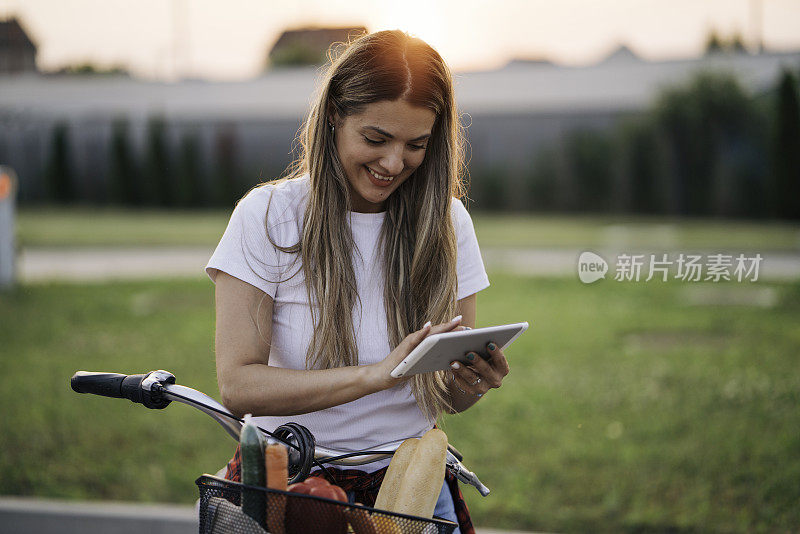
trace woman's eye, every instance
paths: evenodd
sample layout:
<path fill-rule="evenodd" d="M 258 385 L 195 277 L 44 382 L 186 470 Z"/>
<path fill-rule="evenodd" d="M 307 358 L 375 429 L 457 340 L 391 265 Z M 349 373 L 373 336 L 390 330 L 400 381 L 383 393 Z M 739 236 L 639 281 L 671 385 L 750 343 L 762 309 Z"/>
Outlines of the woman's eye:
<path fill-rule="evenodd" d="M 381 145 L 385 142 L 382 140 L 374 140 L 364 136 L 364 140 L 368 143 L 372 145 Z M 426 145 L 409 145 L 412 149 L 417 150 L 422 150 L 426 149 Z"/>

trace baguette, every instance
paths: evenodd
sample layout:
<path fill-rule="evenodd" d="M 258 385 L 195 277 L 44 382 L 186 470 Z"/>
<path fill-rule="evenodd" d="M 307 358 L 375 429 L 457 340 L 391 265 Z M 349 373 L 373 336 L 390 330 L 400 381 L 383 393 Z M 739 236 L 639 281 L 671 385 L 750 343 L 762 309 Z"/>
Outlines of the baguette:
<path fill-rule="evenodd" d="M 435 428 L 430 430 L 420 439 L 412 458 L 399 486 L 399 490 L 390 510 L 394 512 L 412 515 L 427 518 L 432 518 L 436 503 L 441 492 L 444 480 L 446 467 L 447 435 L 442 431 Z"/>
<path fill-rule="evenodd" d="M 374 508 L 383 510 L 394 511 L 394 505 L 397 498 L 401 483 L 410 464 L 420 441 L 418 438 L 410 438 L 405 440 L 395 452 L 393 456 L 383 480 L 377 496 Z"/>
<path fill-rule="evenodd" d="M 265 460 L 267 476 L 266 480 L 267 488 L 287 491 L 288 471 L 288 453 L 286 447 L 280 444 L 275 443 L 267 445 L 265 453 Z M 286 496 L 267 492 L 266 505 L 266 519 L 267 531 L 273 534 L 284 534 L 284 524 L 286 505 Z"/>

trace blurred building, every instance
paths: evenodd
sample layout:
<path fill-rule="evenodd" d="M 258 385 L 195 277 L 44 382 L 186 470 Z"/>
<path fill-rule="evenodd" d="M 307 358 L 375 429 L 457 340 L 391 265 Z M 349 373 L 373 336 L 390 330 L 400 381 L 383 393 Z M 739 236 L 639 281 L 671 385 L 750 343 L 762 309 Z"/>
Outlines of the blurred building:
<path fill-rule="evenodd" d="M 37 71 L 36 62 L 36 56 L 37 50 L 36 46 L 22 27 L 16 18 L 0 21 L 0 75 L 15 74 Z"/>
<path fill-rule="evenodd" d="M 114 158 L 143 162 L 152 151 L 153 119 L 158 118 L 163 125 L 161 138 L 171 164 L 170 173 L 176 172 L 183 153 L 196 154 L 198 168 L 190 174 L 202 175 L 209 188 L 222 172 L 230 176 L 231 186 L 239 195 L 255 183 L 277 177 L 292 159 L 290 154 L 319 77 L 318 67 L 310 66 L 271 70 L 257 79 L 234 83 L 191 81 L 167 84 L 112 76 L 0 77 L 0 162 L 16 168 L 21 182 L 20 201 L 29 202 L 45 198 L 47 166 L 52 164 L 55 147 L 60 147 L 60 162 L 73 174 L 77 198 L 102 202 L 111 195 Z M 575 130 L 611 128 L 622 116 L 643 111 L 663 88 L 685 81 L 698 71 L 716 70 L 734 73 L 747 89 L 757 93 L 774 86 L 783 67 L 800 68 L 800 51 L 757 54 L 710 54 L 701 58 L 648 62 L 623 48 L 597 64 L 583 67 L 567 67 L 541 61 L 516 60 L 497 70 L 455 73 L 456 98 L 468 133 L 470 170 L 502 165 L 508 172 L 511 191 L 537 150 Z M 330 35 L 318 42 L 328 42 Z"/>

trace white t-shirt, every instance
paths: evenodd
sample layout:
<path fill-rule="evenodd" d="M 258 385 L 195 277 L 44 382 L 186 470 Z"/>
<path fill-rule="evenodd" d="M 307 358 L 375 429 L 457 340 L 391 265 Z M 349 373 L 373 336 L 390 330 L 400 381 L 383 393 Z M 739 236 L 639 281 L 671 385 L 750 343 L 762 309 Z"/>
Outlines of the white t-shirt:
<path fill-rule="evenodd" d="M 265 233 L 266 226 L 274 242 L 282 246 L 292 246 L 299 240 L 310 181 L 307 175 L 278 184 L 266 184 L 250 191 L 236 206 L 221 240 L 206 267 L 207 273 L 213 282 L 219 269 L 262 290 L 274 299 L 273 318 L 269 365 L 301 370 L 306 368 L 305 356 L 312 334 L 311 315 L 299 258 L 295 254 L 284 253 L 271 244 Z M 311 413 L 291 416 L 255 417 L 253 422 L 270 431 L 286 422 L 295 421 L 307 427 L 321 446 L 348 451 L 362 450 L 412 437 L 419 437 L 434 425 L 419 409 L 411 392 L 410 381 L 401 385 L 337 406 Z M 384 306 L 382 257 L 377 245 L 385 212 L 375 213 L 348 212 L 350 225 L 358 252 L 353 253 L 353 267 L 361 304 L 356 304 L 352 315 L 360 365 L 380 362 L 391 352 Z M 463 204 L 454 197 L 451 211 L 457 238 L 457 298 L 462 299 L 489 286 L 471 219 Z M 370 472 L 389 464 L 387 460 L 362 466 L 358 469 Z M 268 202 L 273 191 L 267 225 L 265 219 Z"/>

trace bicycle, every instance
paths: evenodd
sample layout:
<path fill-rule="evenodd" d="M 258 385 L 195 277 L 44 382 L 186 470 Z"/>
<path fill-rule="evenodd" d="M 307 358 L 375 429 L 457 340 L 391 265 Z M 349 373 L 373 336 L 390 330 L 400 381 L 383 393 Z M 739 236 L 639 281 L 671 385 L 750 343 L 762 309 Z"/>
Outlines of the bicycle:
<path fill-rule="evenodd" d="M 456 525 L 450 521 L 417 517 L 318 497 L 246 485 L 208 474 L 202 474 L 195 482 L 199 490 L 199 533 L 204 534 L 262 534 L 267 531 L 240 510 L 238 506 L 243 491 L 263 491 L 265 501 L 281 503 L 287 519 L 281 530 L 286 534 L 297 532 L 329 532 L 339 534 L 359 530 L 357 523 L 367 514 L 374 529 L 368 524 L 360 531 L 379 534 L 431 532 L 446 534 L 452 533 Z M 151 409 L 165 409 L 173 400 L 198 409 L 217 421 L 231 437 L 238 442 L 243 422 L 213 398 L 197 390 L 177 384 L 173 374 L 164 369 L 136 375 L 79 371 L 72 376 L 70 381 L 73 391 L 115 398 L 125 398 Z M 341 451 L 318 446 L 309 430 L 298 423 L 287 423 L 270 432 L 258 426 L 262 433 L 287 446 L 289 453 L 289 484 L 305 480 L 315 465 L 324 471 L 326 464 L 349 466 L 363 465 L 392 456 L 402 441 L 383 444 L 379 450 Z M 462 462 L 463 457 L 453 446 L 447 445 L 446 468 L 462 482 L 474 486 L 483 497 L 491 492 Z"/>

